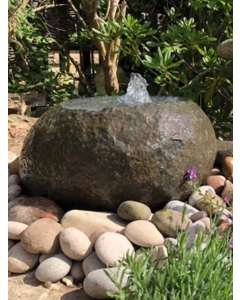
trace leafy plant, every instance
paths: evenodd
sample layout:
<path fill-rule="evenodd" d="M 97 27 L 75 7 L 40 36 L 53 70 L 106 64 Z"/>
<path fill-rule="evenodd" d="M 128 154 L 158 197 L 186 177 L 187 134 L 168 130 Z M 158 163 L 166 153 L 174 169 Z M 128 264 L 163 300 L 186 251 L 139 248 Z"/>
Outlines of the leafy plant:
<path fill-rule="evenodd" d="M 118 288 L 120 292 L 107 294 L 113 299 L 126 300 L 202 300 L 206 299 L 219 300 L 230 300 L 233 296 L 233 261 L 231 241 L 232 241 L 231 232 L 225 234 L 221 240 L 217 232 L 208 238 L 202 231 L 198 236 L 195 246 L 188 249 L 186 247 L 187 233 L 179 233 L 177 247 L 172 247 L 167 244 L 168 254 L 167 264 L 160 269 L 154 268 L 152 257 L 153 249 L 141 249 L 141 256 L 139 260 L 139 250 L 133 255 L 129 255 L 122 261 L 121 266 L 125 266 L 125 272 L 129 273 L 128 281 L 125 287 L 122 286 L 116 276 L 109 276 Z M 206 246 L 203 250 L 202 243 L 206 240 Z"/>

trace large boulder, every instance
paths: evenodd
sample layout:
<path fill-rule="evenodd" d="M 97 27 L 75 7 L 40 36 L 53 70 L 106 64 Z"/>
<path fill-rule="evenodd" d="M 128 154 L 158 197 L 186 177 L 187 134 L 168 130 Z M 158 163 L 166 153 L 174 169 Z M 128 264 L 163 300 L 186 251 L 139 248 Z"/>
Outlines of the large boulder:
<path fill-rule="evenodd" d="M 190 100 L 170 97 L 153 98 L 153 103 L 126 106 L 113 104 L 117 97 L 105 98 L 95 98 L 79 99 L 67 101 L 53 107 L 43 115 L 31 129 L 25 140 L 20 159 L 20 169 L 19 174 L 23 186 L 30 195 L 48 197 L 70 208 L 101 209 L 109 211 L 116 210 L 120 203 L 130 199 L 144 203 L 153 209 L 160 208 L 172 199 L 183 200 L 190 194 L 191 190 L 188 184 L 184 179 L 184 174 L 188 168 L 195 168 L 198 174 L 197 182 L 202 183 L 210 173 L 216 156 L 216 138 L 211 122 L 198 105 Z"/>
<path fill-rule="evenodd" d="M 217 55 L 218 55 L 223 58 L 229 59 L 233 59 L 233 39 L 228 39 L 220 43 L 217 47 L 216 51 Z"/>

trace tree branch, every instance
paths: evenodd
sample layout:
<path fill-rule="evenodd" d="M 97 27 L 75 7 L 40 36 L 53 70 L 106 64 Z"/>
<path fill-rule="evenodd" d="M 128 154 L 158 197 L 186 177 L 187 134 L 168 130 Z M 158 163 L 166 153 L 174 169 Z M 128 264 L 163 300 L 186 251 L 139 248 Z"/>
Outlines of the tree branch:
<path fill-rule="evenodd" d="M 80 24 L 84 29 L 85 27 L 86 29 L 87 25 L 83 19 L 80 15 L 77 9 L 73 3 L 72 0 L 68 0 L 68 2 L 75 14 Z"/>
<path fill-rule="evenodd" d="M 112 21 L 115 19 L 117 8 L 118 10 L 118 5 L 120 0 L 112 0 L 110 6 L 109 14 L 108 19 Z"/>
<path fill-rule="evenodd" d="M 43 10 L 51 8 L 66 6 L 68 5 L 66 4 L 49 4 L 51 5 L 41 6 L 34 9 L 32 10 L 36 13 Z"/>

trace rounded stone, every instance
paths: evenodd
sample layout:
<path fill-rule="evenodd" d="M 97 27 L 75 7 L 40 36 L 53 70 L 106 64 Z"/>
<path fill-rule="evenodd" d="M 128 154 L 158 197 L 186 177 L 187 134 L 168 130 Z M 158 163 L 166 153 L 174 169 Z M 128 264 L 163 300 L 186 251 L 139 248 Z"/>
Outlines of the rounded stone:
<path fill-rule="evenodd" d="M 160 245 L 164 243 L 164 239 L 162 235 L 156 227 L 156 226 L 149 221 L 145 220 L 138 220 L 132 222 L 127 225 L 124 231 L 125 236 L 133 243 L 139 246 L 146 247 L 151 247 L 156 245 Z"/>
<path fill-rule="evenodd" d="M 192 192 L 192 193 L 189 197 L 188 202 L 190 205 L 195 207 L 197 204 L 197 203 L 205 194 L 210 192 L 215 193 L 215 192 L 214 188 L 208 185 L 204 185 L 199 187 L 199 191 L 196 191 Z"/>
<path fill-rule="evenodd" d="M 8 151 L 8 164 L 9 164 L 14 161 L 14 160 L 18 158 L 18 155 L 11 151 Z"/>
<path fill-rule="evenodd" d="M 15 159 L 8 163 L 10 164 L 8 165 L 10 169 L 12 175 L 13 174 L 19 174 L 19 157 L 16 157 Z"/>
<path fill-rule="evenodd" d="M 124 257 L 125 257 L 127 253 L 131 254 L 134 253 L 134 248 L 130 241 L 124 236 L 118 233 L 112 232 L 106 232 L 99 237 L 97 241 L 96 240 L 95 248 L 97 255 L 102 262 L 107 265 L 111 267 L 118 265 L 120 260 Z"/>
<path fill-rule="evenodd" d="M 168 246 L 176 247 L 178 243 L 177 239 L 173 238 L 165 238 L 164 243 L 165 246 L 170 245 Z"/>
<path fill-rule="evenodd" d="M 222 192 L 225 184 L 226 178 L 224 176 L 218 175 L 211 175 L 207 177 L 206 184 L 209 185 L 215 190 L 216 194 L 221 195 Z"/>
<path fill-rule="evenodd" d="M 20 179 L 18 175 L 17 174 L 13 174 L 9 176 L 8 181 L 8 186 L 15 184 L 15 185 L 19 185 L 20 183 Z"/>
<path fill-rule="evenodd" d="M 78 260 L 80 261 L 82 260 L 89 255 L 92 251 L 92 245 L 88 237 L 81 231 L 75 228 L 69 227 L 71 228 L 66 228 L 61 232 L 59 237 L 61 248 L 64 254 L 70 258 L 74 260 Z"/>
<path fill-rule="evenodd" d="M 88 256 L 88 257 L 84 259 L 83 264 L 83 270 L 85 275 L 87 275 L 91 272 L 95 270 L 100 269 L 106 268 L 106 266 L 98 257 L 95 251 Z"/>
<path fill-rule="evenodd" d="M 120 204 L 117 210 L 117 214 L 123 219 L 128 221 L 141 220 L 147 220 L 151 215 L 151 209 L 146 205 L 136 201 L 134 201 L 128 200 L 130 201 L 125 201 Z"/>
<path fill-rule="evenodd" d="M 223 173 L 226 178 L 227 179 L 231 181 L 232 183 L 233 181 L 233 157 L 228 156 L 223 159 L 222 167 Z"/>
<path fill-rule="evenodd" d="M 200 221 L 204 224 L 206 232 L 209 233 L 211 229 L 211 222 L 210 218 L 206 217 L 198 220 L 199 221 Z"/>
<path fill-rule="evenodd" d="M 22 246 L 20 242 L 16 244 L 8 251 L 8 270 L 13 273 L 17 273 L 20 274 L 30 270 L 35 267 L 38 263 L 39 255 L 37 254 L 32 254 L 26 251 Z"/>
<path fill-rule="evenodd" d="M 232 205 L 233 203 L 233 185 L 231 181 L 230 180 L 226 180 L 225 183 L 225 185 L 223 191 L 221 195 L 221 198 L 224 199 L 227 197 L 229 204 Z"/>
<path fill-rule="evenodd" d="M 196 213 L 191 216 L 190 219 L 193 221 L 191 222 L 195 222 L 203 218 L 207 217 L 207 212 L 203 211 L 200 211 Z"/>
<path fill-rule="evenodd" d="M 214 168 L 211 170 L 211 174 L 209 175 L 223 175 L 220 169 L 218 168 Z"/>
<path fill-rule="evenodd" d="M 89 239 L 92 244 L 93 247 L 95 247 L 95 244 L 97 240 L 103 233 L 107 232 L 107 231 L 103 229 L 99 229 L 95 231 L 90 235 Z"/>
<path fill-rule="evenodd" d="M 24 230 L 29 226 L 23 223 L 16 222 L 10 221 L 8 221 L 8 238 L 11 239 L 15 240 L 19 240 L 21 239 L 21 235 Z"/>
<path fill-rule="evenodd" d="M 200 232 L 201 231 L 205 231 L 205 225 L 201 221 L 197 221 L 191 225 L 188 229 L 188 231 L 187 229 L 188 235 L 186 243 L 186 248 L 189 248 L 193 246 L 193 245 L 196 241 Z"/>
<path fill-rule="evenodd" d="M 200 210 L 205 211 L 206 211 L 209 216 L 210 216 L 212 212 L 213 216 L 215 214 L 221 209 L 222 210 L 226 205 L 221 197 L 213 193 L 208 193 L 208 197 L 206 198 L 203 197 L 203 198 L 198 201 L 197 206 Z"/>
<path fill-rule="evenodd" d="M 59 234 L 63 229 L 61 225 L 55 221 L 51 219 L 46 218 L 42 218 L 29 225 L 28 228 L 23 231 L 21 237 L 21 242 L 24 249 L 30 253 L 36 254 L 39 253 L 53 253 L 58 250 L 60 246 L 59 239 Z"/>
<path fill-rule="evenodd" d="M 62 250 L 61 249 L 60 247 L 58 250 L 52 253 L 45 253 L 41 254 L 39 258 L 39 262 L 40 264 L 47 259 L 57 254 L 63 254 Z"/>
<path fill-rule="evenodd" d="M 38 280 L 42 282 L 50 281 L 51 282 L 57 282 L 68 274 L 72 265 L 72 260 L 64 255 L 65 254 L 57 254 L 47 259 L 40 264 L 36 270 L 35 275 Z"/>
<path fill-rule="evenodd" d="M 43 197 L 32 197 L 28 198 L 24 197 L 15 201 L 16 199 L 10 202 L 11 206 L 9 204 L 8 216 L 8 220 L 23 223 L 29 225 L 35 221 L 42 218 L 49 218 L 55 221 L 60 221 L 64 213 L 60 207 L 51 200 L 47 198 Z M 16 201 L 13 203 L 11 202 Z"/>
<path fill-rule="evenodd" d="M 216 139 L 213 127 L 208 117 L 197 104 L 188 99 L 169 97 L 153 97 L 153 102 L 140 105 L 122 106 L 104 105 L 99 109 L 102 100 L 108 103 L 117 102 L 117 96 L 99 99 L 99 97 L 64 101 L 60 104 L 53 107 L 43 114 L 33 126 L 26 136 L 21 154 L 19 175 L 23 186 L 30 195 L 48 197 L 70 208 L 80 208 L 85 207 L 90 210 L 106 210 L 115 211 L 122 202 L 131 199 L 135 199 L 147 205 L 152 209 L 156 209 L 172 199 L 184 200 L 191 190 L 187 182 L 183 180 L 184 172 L 191 166 L 198 170 L 199 174 L 196 183 L 201 183 L 211 171 L 216 155 Z"/>
<path fill-rule="evenodd" d="M 176 238 L 177 236 L 177 232 L 180 230 L 186 230 L 192 223 L 192 222 L 189 217 L 185 216 L 182 223 L 182 217 L 183 219 L 182 213 L 168 209 L 164 209 L 164 210 L 157 211 L 153 216 L 152 220 L 153 224 L 157 227 L 162 234 L 167 237 L 171 237 Z"/>
<path fill-rule="evenodd" d="M 11 201 L 18 196 L 21 192 L 21 188 L 20 186 L 16 184 L 13 184 L 9 186 L 8 189 L 8 202 Z"/>
<path fill-rule="evenodd" d="M 186 203 L 182 202 L 178 200 L 173 200 L 169 202 L 164 206 L 164 209 L 169 209 L 177 211 L 183 213 L 184 209 L 185 210 L 187 211 L 185 212 L 188 217 L 191 217 L 191 215 L 197 212 L 198 212 L 198 210 L 192 206 Z"/>
<path fill-rule="evenodd" d="M 120 291 L 105 272 L 109 272 L 114 275 L 117 276 L 117 280 L 120 281 L 120 278 L 123 277 L 122 283 L 121 287 L 123 288 L 126 284 L 129 276 L 126 272 L 124 267 L 119 268 L 115 267 L 116 268 L 102 269 L 96 270 L 89 273 L 84 280 L 83 284 L 84 292 L 91 297 L 99 299 L 106 299 L 110 298 L 107 294 L 107 292 L 114 292 L 116 293 Z"/>
<path fill-rule="evenodd" d="M 165 245 L 161 245 L 156 247 L 153 249 L 153 254 L 152 258 L 154 266 L 159 269 L 161 268 L 167 263 L 168 253 L 167 249 Z"/>
<path fill-rule="evenodd" d="M 8 239 L 8 250 L 9 250 L 15 245 L 15 241 L 13 240 Z"/>
<path fill-rule="evenodd" d="M 62 218 L 61 223 L 64 228 L 73 227 L 83 232 L 90 238 L 91 234 L 97 230 L 102 230 L 116 232 L 121 232 L 125 228 L 128 223 L 120 218 L 117 214 L 113 213 L 100 212 L 80 210 L 71 210 L 66 213 Z"/>
<path fill-rule="evenodd" d="M 56 254 L 54 253 L 55 254 L 51 253 L 44 253 L 40 255 L 39 260 L 39 264 L 40 264 L 47 259 L 53 256 L 54 255 Z"/>
<path fill-rule="evenodd" d="M 73 261 L 72 266 L 70 270 L 70 274 L 73 278 L 75 281 L 79 282 L 84 281 L 82 280 L 86 277 L 85 276 L 83 269 L 83 265 L 82 267 L 83 262 L 79 261 Z"/>

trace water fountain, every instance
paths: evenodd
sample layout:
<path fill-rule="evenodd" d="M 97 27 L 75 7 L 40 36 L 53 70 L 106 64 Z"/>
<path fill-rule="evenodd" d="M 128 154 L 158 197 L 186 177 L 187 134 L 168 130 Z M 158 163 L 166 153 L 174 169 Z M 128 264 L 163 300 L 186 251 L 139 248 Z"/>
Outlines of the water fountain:
<path fill-rule="evenodd" d="M 96 210 L 115 210 L 121 202 L 129 199 L 145 203 L 154 209 L 162 207 L 165 203 L 173 199 L 184 200 L 190 192 L 188 184 L 182 179 L 187 168 L 194 167 L 198 172 L 198 182 L 202 182 L 210 172 L 216 156 L 216 138 L 211 122 L 199 106 L 189 99 L 174 97 L 154 97 L 147 94 L 147 81 L 138 74 L 132 74 L 126 94 L 122 96 L 85 98 L 66 101 L 52 108 L 41 117 L 32 128 L 25 140 L 20 159 L 20 170 L 19 174 L 23 185 L 29 194 L 48 197 L 68 208 L 80 208 Z"/>

